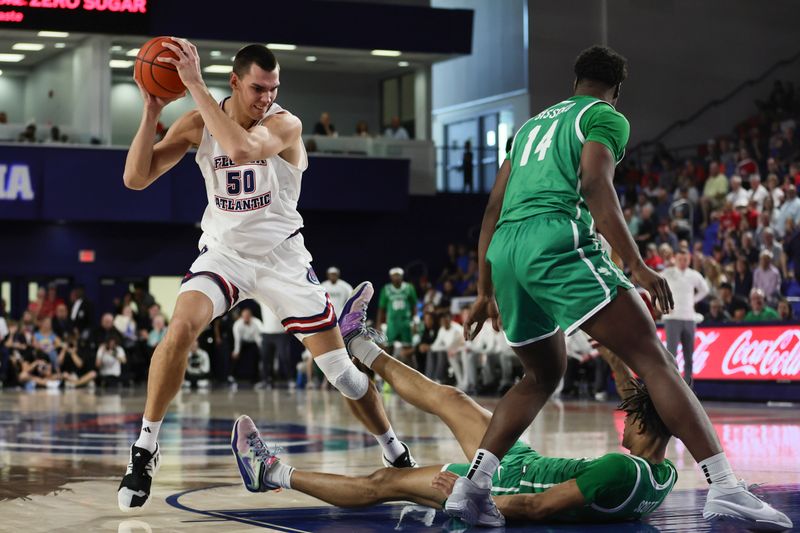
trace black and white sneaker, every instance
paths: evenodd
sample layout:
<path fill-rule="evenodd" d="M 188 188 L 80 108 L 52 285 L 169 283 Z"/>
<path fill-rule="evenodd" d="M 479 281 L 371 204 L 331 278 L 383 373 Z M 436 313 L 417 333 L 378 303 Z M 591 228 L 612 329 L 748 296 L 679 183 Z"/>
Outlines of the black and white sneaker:
<path fill-rule="evenodd" d="M 130 458 L 127 469 L 118 489 L 118 501 L 119 509 L 123 512 L 130 512 L 143 508 L 149 501 L 151 483 L 160 465 L 160 450 L 156 443 L 156 449 L 152 452 L 134 445 L 131 447 Z"/>
<path fill-rule="evenodd" d="M 399 443 L 403 446 L 405 452 L 393 461 L 389 461 L 385 456 L 382 456 L 383 466 L 395 468 L 417 468 L 418 464 L 410 453 L 408 446 L 404 442 Z"/>

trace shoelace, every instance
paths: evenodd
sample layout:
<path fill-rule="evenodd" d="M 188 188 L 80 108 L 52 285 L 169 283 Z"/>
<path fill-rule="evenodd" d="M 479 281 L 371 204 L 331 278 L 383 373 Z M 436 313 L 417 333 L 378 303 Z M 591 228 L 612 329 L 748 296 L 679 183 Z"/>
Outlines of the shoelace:
<path fill-rule="evenodd" d="M 247 437 L 249 445 L 253 451 L 257 459 L 258 459 L 265 465 L 266 469 L 270 469 L 278 459 L 277 455 L 282 452 L 282 447 L 275 447 L 272 451 L 255 432 Z"/>

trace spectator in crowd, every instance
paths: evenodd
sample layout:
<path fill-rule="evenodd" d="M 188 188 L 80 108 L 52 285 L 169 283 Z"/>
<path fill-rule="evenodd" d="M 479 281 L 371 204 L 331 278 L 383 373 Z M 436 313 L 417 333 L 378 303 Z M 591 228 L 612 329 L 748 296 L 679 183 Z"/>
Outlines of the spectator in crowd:
<path fill-rule="evenodd" d="M 763 250 L 760 255 L 758 268 L 756 268 L 753 274 L 753 287 L 761 290 L 765 296 L 767 304 L 775 305 L 780 297 L 781 279 L 780 271 L 775 266 L 772 261 L 773 257 L 772 253 L 768 250 Z"/>
<path fill-rule="evenodd" d="M 117 335 L 110 335 L 105 342 L 100 345 L 97 351 L 95 365 L 97 369 L 99 382 L 101 386 L 121 385 L 122 365 L 126 363 L 126 356 L 123 348 L 119 345 Z"/>
<path fill-rule="evenodd" d="M 197 388 L 204 389 L 208 388 L 211 368 L 210 356 L 206 351 L 200 348 L 197 341 L 193 341 L 188 356 L 184 385 L 185 388 Z"/>
<path fill-rule="evenodd" d="M 58 355 L 58 366 L 60 370 L 62 378 L 67 388 L 81 387 L 85 385 L 94 386 L 97 373 L 87 364 L 79 354 L 78 343 L 78 338 L 72 333 L 68 333 L 65 337 Z"/>
<path fill-rule="evenodd" d="M 800 225 L 796 225 L 792 219 L 786 219 L 785 234 L 783 249 L 785 253 L 784 255 L 786 264 L 793 263 L 793 275 L 795 282 L 800 282 Z"/>
<path fill-rule="evenodd" d="M 115 317 L 113 323 L 114 327 L 120 334 L 122 338 L 122 342 L 125 349 L 129 349 L 137 341 L 137 325 L 133 315 L 133 311 L 130 305 L 125 305 Z"/>
<path fill-rule="evenodd" d="M 84 292 L 84 287 L 79 285 L 72 289 L 70 293 L 70 319 L 75 327 L 82 333 L 90 330 L 93 318 L 91 304 L 86 298 Z"/>
<path fill-rule="evenodd" d="M 480 365 L 480 359 L 493 349 L 494 344 L 493 339 L 484 337 L 470 341 L 466 341 L 463 346 L 454 357 L 451 357 L 451 365 L 457 378 L 460 378 L 457 386 L 467 394 L 472 396 L 478 392 L 478 373 Z M 460 320 L 461 324 L 467 320 L 469 313 L 469 308 L 465 307 L 461 313 Z"/>
<path fill-rule="evenodd" d="M 764 200 L 771 195 L 761 182 L 761 177 L 757 172 L 749 176 L 750 188 L 748 200 L 756 202 L 757 207 L 757 211 L 761 211 L 763 208 Z"/>
<path fill-rule="evenodd" d="M 662 260 L 663 268 L 668 268 L 674 265 L 674 251 L 671 245 L 664 243 L 658 247 L 658 253 Z"/>
<path fill-rule="evenodd" d="M 338 135 L 335 128 L 334 124 L 331 123 L 330 115 L 327 111 L 321 113 L 318 123 L 315 125 L 313 133 L 316 135 L 334 137 Z"/>
<path fill-rule="evenodd" d="M 786 188 L 786 196 L 782 205 L 780 206 L 774 228 L 779 238 L 785 238 L 786 234 L 787 220 L 791 219 L 793 223 L 794 227 L 800 226 L 800 198 L 797 197 L 797 190 L 795 185 L 789 184 Z"/>
<path fill-rule="evenodd" d="M 431 352 L 436 354 L 437 360 L 436 369 L 438 373 L 442 366 L 439 362 L 442 357 L 451 363 L 457 382 L 458 387 L 464 390 L 465 380 L 461 363 L 461 352 L 465 342 L 463 332 L 463 328 L 460 324 L 453 322 L 450 312 L 443 312 L 440 317 L 439 328 L 437 335 L 431 347 Z M 440 374 L 430 377 L 439 383 L 443 382 L 446 377 Z"/>
<path fill-rule="evenodd" d="M 0 342 L 4 341 L 9 333 L 9 330 L 7 322 L 6 309 L 6 305 L 5 300 L 0 299 Z"/>
<path fill-rule="evenodd" d="M 725 282 L 720 285 L 719 296 L 722 302 L 724 310 L 730 315 L 733 321 L 742 321 L 746 315 L 747 311 L 749 310 L 747 300 L 738 295 L 734 292 L 732 284 Z"/>
<path fill-rule="evenodd" d="M 735 261 L 735 272 L 733 278 L 734 293 L 743 298 L 747 298 L 753 286 L 753 277 L 748 260 L 745 256 L 739 255 Z"/>
<path fill-rule="evenodd" d="M 730 191 L 726 196 L 726 203 L 730 203 L 733 207 L 743 201 L 746 202 L 749 200 L 749 193 L 742 186 L 742 178 L 737 175 L 731 176 L 730 185 Z"/>
<path fill-rule="evenodd" d="M 766 227 L 762 233 L 762 240 L 761 251 L 768 251 L 772 253 L 772 264 L 780 269 L 782 269 L 785 263 L 783 259 L 783 247 L 775 241 L 775 231 L 770 227 Z"/>
<path fill-rule="evenodd" d="M 431 355 L 431 346 L 435 340 L 438 332 L 438 324 L 436 319 L 436 315 L 431 311 L 424 312 L 422 320 L 418 326 L 419 339 L 414 348 L 415 367 L 427 376 L 436 376 L 436 371 L 435 367 L 436 363 L 435 359 Z"/>
<path fill-rule="evenodd" d="M 260 345 L 261 361 L 261 380 L 255 387 L 260 388 L 270 388 L 273 384 L 273 370 L 276 358 L 280 370 L 287 383 L 294 383 L 295 364 L 292 359 L 290 340 L 291 336 L 286 332 L 280 320 L 267 305 L 260 304 L 261 314 L 261 341 Z M 340 280 L 335 285 L 339 285 L 344 282 Z"/>
<path fill-rule="evenodd" d="M 149 348 L 154 349 L 162 341 L 166 334 L 167 329 L 165 316 L 158 314 L 153 320 L 153 325 L 147 337 L 147 344 Z"/>
<path fill-rule="evenodd" d="M 0 111 L 0 124 L 7 124 L 8 122 L 7 113 L 4 111 Z"/>
<path fill-rule="evenodd" d="M 413 285 L 404 281 L 404 270 L 399 267 L 394 267 L 389 271 L 390 283 L 385 285 L 381 290 L 378 307 L 377 326 L 381 327 L 386 323 L 387 351 L 393 354 L 395 343 L 399 343 L 401 347 L 400 359 L 407 363 L 412 353 L 412 334 L 411 329 L 412 319 L 416 312 L 417 300 L 417 294 Z"/>
<path fill-rule="evenodd" d="M 39 310 L 39 318 L 46 317 L 51 318 L 55 316 L 56 308 L 60 305 L 64 304 L 64 302 L 57 294 L 57 285 L 53 283 L 50 283 L 47 288 L 45 300 L 44 299 Z"/>
<path fill-rule="evenodd" d="M 371 137 L 369 132 L 368 125 L 367 121 L 363 120 L 359 120 L 356 124 L 355 131 L 355 135 L 358 137 L 364 137 L 368 138 Z"/>
<path fill-rule="evenodd" d="M 746 315 L 743 322 L 753 322 L 778 321 L 780 318 L 776 310 L 766 305 L 765 300 L 765 296 L 762 290 L 758 288 L 753 288 L 750 294 L 750 304 L 751 310 Z"/>
<path fill-rule="evenodd" d="M 720 209 L 724 206 L 726 196 L 729 190 L 729 184 L 728 179 L 720 169 L 718 161 L 712 161 L 709 166 L 709 175 L 705 182 L 703 192 L 701 203 L 704 216 L 704 221 L 708 223 L 710 211 Z"/>
<path fill-rule="evenodd" d="M 233 326 L 237 318 L 234 312 L 226 313 L 214 320 L 212 324 L 214 344 L 216 356 L 212 363 L 212 367 L 216 367 L 215 375 L 220 376 L 227 380 L 229 385 L 235 385 L 232 369 L 233 335 Z"/>
<path fill-rule="evenodd" d="M 674 250 L 678 248 L 678 239 L 674 232 L 670 228 L 668 220 L 662 220 L 659 225 L 655 239 L 655 243 L 658 247 L 663 244 L 667 244 Z"/>
<path fill-rule="evenodd" d="M 705 279 L 696 271 L 690 268 L 691 257 L 688 250 L 679 249 L 675 256 L 675 266 L 667 268 L 663 271 L 663 276 L 667 281 L 672 292 L 675 304 L 673 310 L 663 317 L 667 340 L 667 348 L 672 355 L 677 353 L 678 343 L 683 348 L 684 370 L 684 379 L 690 387 L 693 383 L 692 370 L 694 345 L 696 328 L 695 315 L 695 305 L 708 295 L 709 289 Z"/>
<path fill-rule="evenodd" d="M 654 238 L 657 231 L 657 224 L 653 212 L 653 206 L 649 203 L 642 206 L 639 216 L 640 220 L 639 231 L 635 238 L 635 239 L 641 251 L 643 254 L 646 247 Z"/>
<path fill-rule="evenodd" d="M 37 128 L 35 123 L 30 123 L 25 126 L 24 131 L 20 133 L 17 140 L 20 142 L 37 143 Z"/>
<path fill-rule="evenodd" d="M 40 319 L 38 331 L 33 336 L 33 343 L 34 349 L 41 352 L 46 355 L 51 366 L 56 372 L 58 368 L 57 361 L 58 349 L 61 343 L 60 339 L 56 336 L 52 329 L 51 319 L 48 317 Z"/>
<path fill-rule="evenodd" d="M 718 296 L 722 284 L 728 281 L 727 277 L 723 272 L 721 266 L 712 258 L 706 258 L 702 263 L 702 270 L 712 296 Z"/>
<path fill-rule="evenodd" d="M 743 231 L 741 238 L 741 244 L 739 248 L 739 254 L 744 256 L 750 265 L 755 265 L 759 259 L 759 250 L 755 242 L 753 235 L 751 231 Z"/>
<path fill-rule="evenodd" d="M 243 308 L 240 317 L 233 325 L 234 346 L 232 356 L 232 376 L 242 378 L 248 378 L 254 383 L 258 381 L 257 367 L 260 353 L 261 339 L 261 333 L 263 329 L 263 325 L 261 321 L 253 316 L 252 311 L 248 308 Z"/>
<path fill-rule="evenodd" d="M 654 243 L 647 244 L 646 253 L 644 261 L 647 266 L 654 270 L 659 271 L 664 270 L 664 263 L 662 258 L 658 253 L 658 246 Z"/>
<path fill-rule="evenodd" d="M 450 278 L 444 281 L 442 286 L 441 297 L 439 300 L 439 304 L 436 308 L 438 312 L 450 312 L 452 300 L 458 296 L 454 282 Z"/>
<path fill-rule="evenodd" d="M 781 298 L 778 302 L 777 308 L 777 312 L 779 316 L 779 320 L 783 322 L 794 322 L 793 310 L 791 304 L 785 298 Z"/>
<path fill-rule="evenodd" d="M 709 301 L 708 311 L 704 316 L 703 323 L 719 324 L 729 322 L 731 318 L 730 314 L 726 311 L 720 298 L 714 297 Z"/>
<path fill-rule="evenodd" d="M 34 320 L 38 320 L 45 316 L 44 313 L 45 302 L 47 295 L 47 290 L 44 286 L 40 285 L 37 289 L 37 294 L 35 300 L 29 302 L 27 310 L 33 315 Z"/>
<path fill-rule="evenodd" d="M 410 139 L 408 131 L 401 125 L 400 120 L 398 116 L 392 116 L 390 126 L 385 129 L 384 133 L 384 137 L 385 137 L 397 140 L 406 140 Z"/>
<path fill-rule="evenodd" d="M 65 338 L 68 333 L 72 333 L 74 326 L 69 317 L 68 310 L 66 304 L 60 303 L 56 308 L 54 317 L 52 321 L 53 332 L 60 338 Z"/>
<path fill-rule="evenodd" d="M 105 342 L 110 336 L 118 336 L 119 334 L 116 330 L 113 325 L 114 316 L 110 313 L 106 313 L 102 315 L 99 327 L 94 332 L 92 335 L 92 344 L 95 349 Z"/>
<path fill-rule="evenodd" d="M 156 304 L 155 298 L 150 294 L 144 282 L 136 282 L 134 285 L 134 290 L 132 299 L 132 303 L 136 308 L 136 321 L 142 325 L 146 324 L 149 317 L 148 312 L 152 305 Z"/>
<path fill-rule="evenodd" d="M 340 270 L 335 266 L 330 266 L 326 273 L 327 279 L 321 283 L 328 293 L 337 316 L 341 316 L 344 305 L 354 288 L 348 283 L 340 278 Z"/>
<path fill-rule="evenodd" d="M 782 204 L 785 197 L 785 193 L 781 187 L 778 175 L 774 173 L 767 174 L 766 187 L 769 193 L 769 197 L 771 198 L 775 209 L 779 208 Z"/>
<path fill-rule="evenodd" d="M 423 309 L 428 310 L 434 310 L 440 307 L 442 298 L 442 292 L 436 289 L 436 288 L 431 282 L 426 282 L 425 289 L 423 297 Z"/>
<path fill-rule="evenodd" d="M 49 389 L 56 389 L 60 386 L 61 382 L 51 363 L 46 358 L 35 356 L 29 359 L 22 359 L 20 363 L 20 369 L 18 377 L 19 384 L 25 386 L 27 390 L 32 390 L 37 387 L 45 387 Z"/>

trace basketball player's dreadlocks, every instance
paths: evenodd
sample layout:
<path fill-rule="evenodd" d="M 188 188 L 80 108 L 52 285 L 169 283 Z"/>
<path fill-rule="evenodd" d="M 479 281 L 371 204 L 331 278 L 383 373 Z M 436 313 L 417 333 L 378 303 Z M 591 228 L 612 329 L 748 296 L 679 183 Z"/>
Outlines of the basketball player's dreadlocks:
<path fill-rule="evenodd" d="M 651 433 L 658 437 L 666 439 L 673 436 L 660 417 L 644 384 L 637 380 L 632 379 L 628 382 L 629 386 L 627 392 L 631 394 L 619 404 L 618 409 L 633 417 L 632 423 L 639 423 L 639 433 Z"/>

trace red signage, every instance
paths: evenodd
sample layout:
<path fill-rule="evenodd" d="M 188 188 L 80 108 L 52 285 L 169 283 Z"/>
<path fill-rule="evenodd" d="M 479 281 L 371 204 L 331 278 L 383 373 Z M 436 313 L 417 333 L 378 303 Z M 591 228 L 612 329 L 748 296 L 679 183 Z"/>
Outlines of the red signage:
<path fill-rule="evenodd" d="M 90 249 L 84 250 L 79 250 L 79 263 L 93 263 L 95 260 L 95 251 Z"/>
<path fill-rule="evenodd" d="M 698 327 L 695 336 L 695 347 L 693 355 L 693 375 L 694 379 L 723 380 L 753 380 L 772 381 L 781 380 L 800 381 L 800 325 L 776 326 L 751 325 L 732 327 Z M 683 369 L 683 354 L 680 346 L 676 355 L 679 369 Z M 666 344 L 664 329 L 659 328 L 658 333 L 660 339 Z"/>
<path fill-rule="evenodd" d="M 149 29 L 149 9 L 148 0 L 0 0 L 0 27 L 25 28 L 51 30 L 82 31 L 95 32 L 102 28 L 103 32 L 120 33 L 147 33 Z"/>

